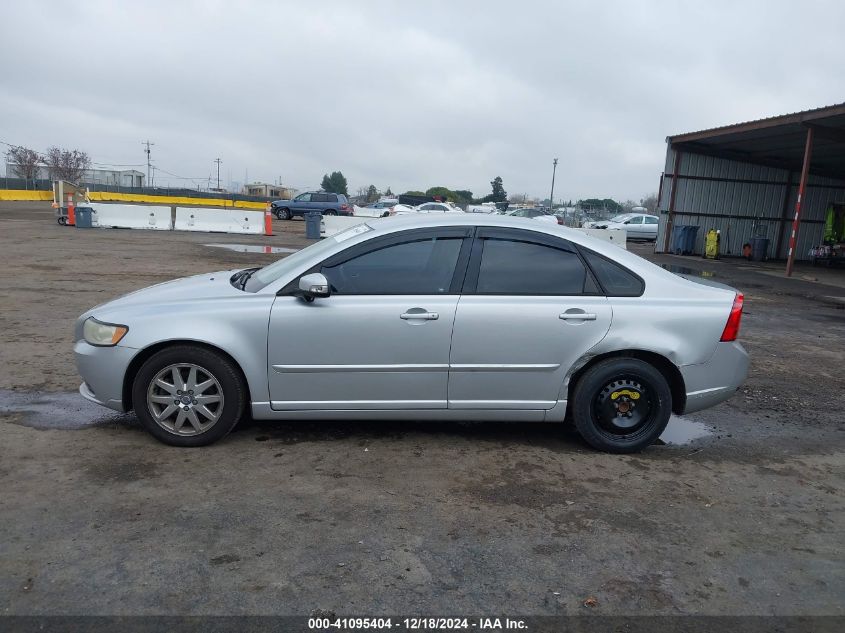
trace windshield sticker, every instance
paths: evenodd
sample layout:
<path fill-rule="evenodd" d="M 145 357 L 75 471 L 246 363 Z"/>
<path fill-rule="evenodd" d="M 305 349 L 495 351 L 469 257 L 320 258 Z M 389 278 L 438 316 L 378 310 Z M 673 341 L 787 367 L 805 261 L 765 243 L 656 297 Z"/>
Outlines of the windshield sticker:
<path fill-rule="evenodd" d="M 342 242 L 361 234 L 369 231 L 374 230 L 369 226 L 363 223 L 352 227 L 334 236 L 334 239 L 338 242 Z"/>

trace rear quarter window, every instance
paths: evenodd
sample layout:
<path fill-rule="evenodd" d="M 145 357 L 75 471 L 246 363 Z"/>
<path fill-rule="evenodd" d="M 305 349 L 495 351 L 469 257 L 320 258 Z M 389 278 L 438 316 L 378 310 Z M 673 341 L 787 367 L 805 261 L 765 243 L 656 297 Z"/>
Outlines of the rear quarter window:
<path fill-rule="evenodd" d="M 640 296 L 644 291 L 644 283 L 640 277 L 619 264 L 611 260 L 586 249 L 580 248 L 582 255 L 590 267 L 599 283 L 603 288 L 607 296 L 632 297 Z"/>

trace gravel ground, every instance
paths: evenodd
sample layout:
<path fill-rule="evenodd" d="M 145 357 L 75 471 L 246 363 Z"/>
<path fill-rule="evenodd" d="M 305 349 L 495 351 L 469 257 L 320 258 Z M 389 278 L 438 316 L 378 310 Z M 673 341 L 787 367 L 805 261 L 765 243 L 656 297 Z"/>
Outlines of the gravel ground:
<path fill-rule="evenodd" d="M 844 290 L 807 281 L 779 279 L 737 262 L 650 255 L 650 245 L 631 248 L 659 262 L 704 272 L 747 292 L 742 338 L 752 357 L 751 377 L 732 400 L 685 421 L 712 433 L 691 442 L 656 445 L 636 456 L 610 456 L 591 451 L 569 429 L 551 424 L 271 423 L 246 422 L 223 442 L 208 448 L 183 450 L 162 446 L 141 430 L 132 415 L 121 416 L 86 406 L 74 392 L 78 384 L 71 352 L 73 320 L 88 307 L 146 285 L 189 274 L 267 263 L 279 256 L 230 252 L 204 243 L 258 244 L 297 248 L 305 244 L 302 222 L 276 222 L 277 236 L 267 237 L 61 228 L 44 204 L 0 203 L 0 280 L 2 356 L 0 372 L 0 614 L 307 614 L 318 608 L 339 614 L 623 614 L 842 615 L 845 591 L 843 422 L 839 408 L 845 347 L 845 310 L 819 300 Z"/>

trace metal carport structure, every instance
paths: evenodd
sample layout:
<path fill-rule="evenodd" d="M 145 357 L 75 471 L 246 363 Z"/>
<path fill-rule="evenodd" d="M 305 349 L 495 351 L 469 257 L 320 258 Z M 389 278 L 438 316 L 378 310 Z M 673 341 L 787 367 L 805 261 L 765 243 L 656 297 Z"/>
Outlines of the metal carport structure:
<path fill-rule="evenodd" d="M 751 237 L 763 233 L 771 240 L 773 258 L 787 259 L 787 274 L 791 274 L 794 258 L 804 259 L 810 247 L 821 242 L 825 212 L 830 204 L 845 202 L 845 103 L 816 109 L 668 137 L 665 170 L 661 177 L 659 197 L 660 221 L 656 250 L 669 251 L 672 231 L 676 225 L 697 225 L 702 227 L 697 239 L 702 245 L 705 232 L 711 228 L 720 229 L 723 241 L 723 252 L 736 255 Z"/>

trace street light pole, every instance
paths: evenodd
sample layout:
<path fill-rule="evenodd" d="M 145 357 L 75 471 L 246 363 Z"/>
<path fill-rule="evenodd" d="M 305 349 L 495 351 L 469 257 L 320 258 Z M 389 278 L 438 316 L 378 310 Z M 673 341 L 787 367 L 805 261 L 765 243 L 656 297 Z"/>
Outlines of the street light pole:
<path fill-rule="evenodd" d="M 553 163 L 553 174 L 551 188 L 549 210 L 551 214 L 553 205 L 553 199 L 555 179 L 556 167 L 558 163 L 558 158 L 554 158 Z"/>

